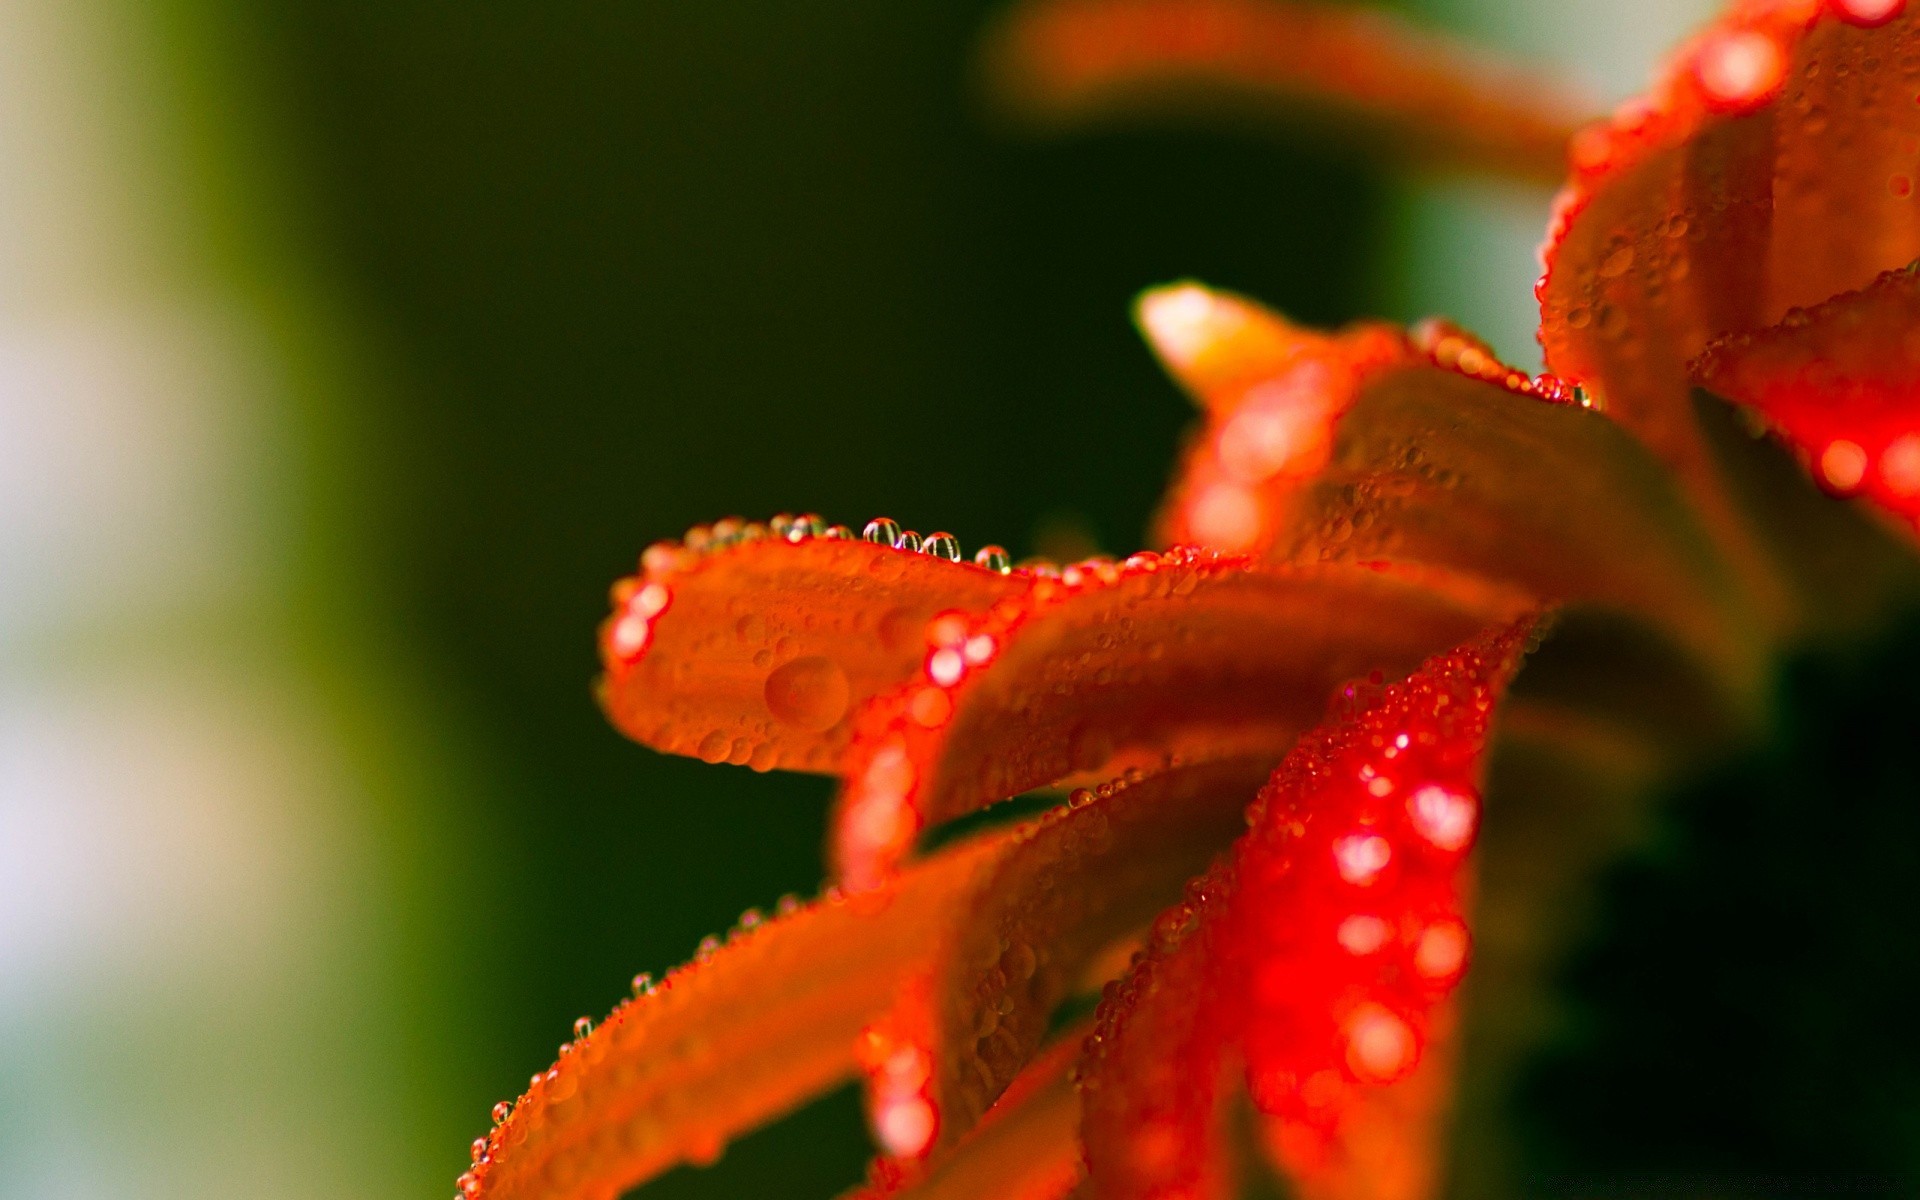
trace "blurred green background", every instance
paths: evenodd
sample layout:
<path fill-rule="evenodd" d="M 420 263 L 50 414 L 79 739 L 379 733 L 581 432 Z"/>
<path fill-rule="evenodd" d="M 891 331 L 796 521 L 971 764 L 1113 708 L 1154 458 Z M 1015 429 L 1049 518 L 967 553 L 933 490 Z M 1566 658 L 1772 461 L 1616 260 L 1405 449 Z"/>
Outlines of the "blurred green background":
<path fill-rule="evenodd" d="M 606 589 L 649 542 L 718 516 L 809 509 L 855 525 L 878 514 L 1024 550 L 1049 529 L 1078 529 L 1121 553 L 1138 545 L 1189 413 L 1129 327 L 1127 305 L 1142 286 L 1188 275 L 1253 294 L 1308 322 L 1450 311 L 1529 362 L 1531 263 L 1546 197 L 1461 184 L 1412 185 L 1281 129 L 1132 128 L 1043 140 L 985 118 L 969 73 L 987 2 L 430 4 L 423 0 L 21 1 L 0 34 L 0 145 L 18 169 L 0 204 L 12 248 L 0 253 L 4 576 L 0 578 L 0 1112 L 0 1198 L 447 1194 L 490 1107 L 550 1062 L 576 1015 L 605 1013 L 637 970 L 662 971 L 750 906 L 816 887 L 827 783 L 658 758 L 611 733 L 588 694 Z M 1463 0 L 1428 11 L 1620 94 L 1703 6 Z M 856 1178 L 865 1144 L 846 1094 L 647 1194 L 829 1196 Z"/>

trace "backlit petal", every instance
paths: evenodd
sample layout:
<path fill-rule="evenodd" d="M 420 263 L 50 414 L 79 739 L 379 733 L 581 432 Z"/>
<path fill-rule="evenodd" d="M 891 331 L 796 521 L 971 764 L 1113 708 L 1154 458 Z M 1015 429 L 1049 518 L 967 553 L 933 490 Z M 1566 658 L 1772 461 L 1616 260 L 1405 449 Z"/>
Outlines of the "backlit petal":
<path fill-rule="evenodd" d="M 1710 471 L 1687 399 L 1687 363 L 1717 337 L 1769 326 L 1794 307 L 1817 304 L 1920 256 L 1920 203 L 1913 192 L 1920 152 L 1920 16 L 1882 0 L 1748 0 L 1679 50 L 1654 88 L 1575 140 L 1573 179 L 1560 198 L 1544 255 L 1546 270 L 1539 287 L 1543 340 L 1550 369 L 1590 388 L 1600 403 L 1708 493 Z"/>
<path fill-rule="evenodd" d="M 614 611 L 602 628 L 603 705 L 621 731 L 658 750 L 740 765 L 828 772 L 837 768 L 851 732 L 848 717 L 873 695 L 911 675 L 924 653 L 923 632 L 930 618 L 944 610 L 978 611 L 1026 589 L 1027 578 L 865 541 L 814 536 L 795 543 L 768 534 L 727 542 L 735 522 L 720 524 L 721 538 L 699 529 L 686 544 L 664 543 L 646 552 L 640 575 L 616 585 Z"/>
<path fill-rule="evenodd" d="M 1735 680 L 1750 682 L 1756 621 L 1722 551 L 1657 458 L 1551 378 L 1534 380 L 1503 365 L 1480 342 L 1434 322 L 1409 337 L 1376 325 L 1329 335 L 1299 329 L 1241 298 L 1186 284 L 1147 293 L 1140 303 L 1141 324 L 1173 374 L 1201 400 L 1207 415 L 1162 514 L 1163 537 L 1248 552 L 1282 562 L 1384 562 L 1466 573 L 1523 590 L 1543 603 L 1586 602 L 1644 618 Z M 1199 312 L 1208 306 L 1227 317 L 1181 326 L 1163 316 L 1169 306 Z"/>
<path fill-rule="evenodd" d="M 1080 1102 L 1070 1073 L 1089 1029 L 1084 1024 L 1066 1032 L 1027 1066 L 980 1122 L 958 1145 L 931 1161 L 926 1174 L 910 1177 L 899 1174 L 848 1194 L 843 1200 L 1026 1200 L 1060 1200 L 1071 1193 L 1083 1178 L 1082 1156 L 1077 1136 Z"/>
<path fill-rule="evenodd" d="M 1695 376 L 1702 388 L 1752 408 L 1795 447 L 1815 478 L 1835 494 L 1866 496 L 1914 526 L 1920 525 L 1920 276 L 1911 268 L 1888 273 L 1868 288 L 1789 315 L 1784 322 L 1762 332 L 1734 335 L 1715 343 L 1695 364 Z"/>
<path fill-rule="evenodd" d="M 1263 789 L 1247 833 L 1227 863 L 1193 888 L 1187 902 L 1162 916 L 1148 953 L 1103 1005 L 1086 1066 L 1084 1133 L 1092 1176 L 1103 1196 L 1218 1196 L 1231 1066 L 1243 1062 L 1252 1101 L 1278 1122 L 1269 1141 L 1304 1197 L 1409 1199 L 1428 1194 L 1435 1179 L 1440 1087 L 1422 1061 L 1448 1030 L 1444 1000 L 1465 971 L 1470 945 L 1463 917 L 1462 869 L 1478 824 L 1480 771 L 1491 712 L 1529 632 L 1525 623 L 1427 663 L 1404 683 L 1352 692 L 1344 715 L 1302 740 Z"/>
<path fill-rule="evenodd" d="M 1019 834 L 1005 855 L 982 877 L 965 919 L 935 961 L 927 1004 L 903 1015 L 931 1054 L 933 1071 L 922 1092 L 939 1115 L 934 1152 L 965 1134 L 1021 1070 L 1041 1044 L 1055 1009 L 1081 984 L 1091 964 L 1110 946 L 1145 926 L 1245 828 L 1245 810 L 1279 757 L 1275 753 L 1211 763 L 1172 766 L 1150 774 L 1134 773 L 1098 788 L 1077 790 L 1067 803 Z"/>
<path fill-rule="evenodd" d="M 924 973 L 932 931 L 958 916 L 979 872 L 1004 850 L 1005 838 L 993 836 L 959 844 L 928 858 L 872 893 L 853 898 L 833 895 L 760 924 L 667 976 L 656 988 L 620 1006 L 609 1019 L 565 1047 L 558 1062 L 535 1081 L 485 1141 L 485 1154 L 461 1184 L 464 1194 L 494 1200 L 605 1200 L 681 1162 L 710 1162 L 732 1137 L 781 1114 L 854 1073 L 860 1031 L 884 1011 L 905 978 Z"/>
<path fill-rule="evenodd" d="M 1063 124 L 1142 109 L 1216 109 L 1265 103 L 1360 129 L 1412 157 L 1473 165 L 1552 181 L 1562 171 L 1568 139 L 1587 109 L 1547 81 L 1523 75 L 1380 10 L 1282 0 L 1030 0 L 1015 9 L 994 36 L 989 63 L 1000 98 L 1027 118 Z"/>
<path fill-rule="evenodd" d="M 1200 551 L 1177 551 L 1074 566 L 972 621 L 936 622 L 920 677 L 874 702 L 860 719 L 833 828 L 831 849 L 848 886 L 868 886 L 909 853 L 922 830 L 1004 798 L 1115 764 L 1160 762 L 1168 755 L 1213 758 L 1237 748 L 1276 751 L 1318 719 L 1337 684 L 1375 669 L 1400 674 L 1443 645 L 1527 607 L 1527 598 L 1489 587 L 1450 590 L 1448 579 L 1410 579 L 1360 566 L 1270 567 Z"/>

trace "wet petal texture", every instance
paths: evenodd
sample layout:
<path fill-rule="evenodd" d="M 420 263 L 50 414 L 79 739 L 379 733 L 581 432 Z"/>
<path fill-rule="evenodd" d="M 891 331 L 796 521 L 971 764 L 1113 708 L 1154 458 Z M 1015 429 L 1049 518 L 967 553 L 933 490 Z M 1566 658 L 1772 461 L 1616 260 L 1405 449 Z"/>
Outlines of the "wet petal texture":
<path fill-rule="evenodd" d="M 854 1073 L 860 1032 L 891 1004 L 903 980 L 925 972 L 929 931 L 955 919 L 979 872 L 1004 849 L 1004 838 L 990 837 L 955 846 L 918 864 L 885 887 L 854 899 L 833 895 L 740 932 L 617 1009 L 610 1018 L 563 1048 L 561 1057 L 514 1105 L 496 1110 L 497 1125 L 475 1148 L 475 1166 L 458 1182 L 463 1195 L 501 1200 L 607 1200 L 678 1163 L 712 1161 L 731 1137 L 777 1116 Z"/>
<path fill-rule="evenodd" d="M 850 736 L 850 718 L 868 698 L 912 674 L 924 654 L 923 629 L 934 615 L 945 609 L 982 610 L 1025 589 L 1028 580 L 975 565 L 848 537 L 811 536 L 811 525 L 800 525 L 798 540 L 744 522 L 729 521 L 691 532 L 684 543 L 663 543 L 648 550 L 639 575 L 615 585 L 614 612 L 602 628 L 603 704 L 614 723 L 626 734 L 658 750 L 739 765 L 827 772 L 837 769 Z"/>
<path fill-rule="evenodd" d="M 1500 66 L 1379 10 L 1281 0 L 1033 0 L 1015 8 L 992 39 L 989 62 L 1000 98 L 1023 115 L 1053 123 L 1075 123 L 1121 111 L 1278 106 L 1364 130 L 1412 157 L 1465 164 L 1553 181 L 1562 173 L 1567 140 L 1587 110 L 1547 82 Z"/>
<path fill-rule="evenodd" d="M 1553 378 L 1532 379 L 1500 363 L 1480 342 L 1443 324 L 1429 323 L 1409 335 L 1367 324 L 1331 336 L 1300 329 L 1246 299 L 1190 283 L 1151 291 L 1139 302 L 1139 323 L 1170 370 L 1206 413 L 1162 516 L 1162 537 L 1250 552 L 1270 561 L 1380 563 L 1445 570 L 1520 589 L 1540 603 L 1583 602 L 1637 615 L 1734 678 L 1745 679 L 1753 623 L 1722 553 L 1658 459 Z"/>
<path fill-rule="evenodd" d="M 937 1155 L 924 1173 L 909 1174 L 887 1159 L 876 1164 L 875 1173 L 881 1177 L 845 1200 L 879 1200 L 891 1196 L 909 1200 L 1057 1200 L 1072 1193 L 1083 1177 L 1082 1157 L 1077 1135 L 1080 1106 L 1071 1071 L 1088 1031 L 1084 1024 L 1068 1031 L 1023 1070 L 979 1124 L 948 1152 Z"/>
<path fill-rule="evenodd" d="M 846 885 L 870 887 L 910 853 L 921 831 L 988 804 L 1083 773 L 1164 761 L 1168 755 L 1206 759 L 1239 749 L 1276 751 L 1317 721 L 1338 684 L 1376 669 L 1401 675 L 1433 651 L 1526 609 L 1526 598 L 1482 588 L 1450 590 L 1445 579 L 1408 579 L 1364 566 L 1273 567 L 1205 551 L 1179 550 L 1074 566 L 976 617 L 935 620 L 920 675 L 862 713 L 833 827 L 833 852 Z"/>
<path fill-rule="evenodd" d="M 933 1071 L 923 1085 L 902 1097 L 891 1094 L 885 1075 L 877 1076 L 873 1090 L 877 1115 L 888 1103 L 930 1104 L 938 1125 L 926 1146 L 891 1146 L 897 1154 L 936 1152 L 968 1132 L 1038 1050 L 1057 1006 L 1072 994 L 1107 949 L 1137 934 L 1245 830 L 1245 811 L 1279 757 L 1276 753 L 1191 765 L 1172 765 L 1150 774 L 1137 771 L 1094 789 L 1077 789 L 1063 806 L 1021 833 L 979 884 L 966 917 L 936 959 L 924 1002 L 904 1005 L 895 1026 L 907 1044 L 928 1050 Z"/>
<path fill-rule="evenodd" d="M 1890 0 L 1748 0 L 1678 51 L 1655 88 L 1575 140 L 1572 181 L 1559 200 L 1544 255 L 1546 270 L 1539 286 L 1543 341 L 1550 369 L 1590 388 L 1603 406 L 1699 484 L 1708 469 L 1687 397 L 1686 364 L 1717 337 L 1771 326 L 1793 308 L 1818 304 L 1920 256 L 1920 212 L 1913 190 L 1920 157 L 1920 18 Z"/>
<path fill-rule="evenodd" d="M 1717 342 L 1693 365 L 1697 383 L 1711 392 L 1749 407 L 1794 446 L 1816 479 L 1837 495 L 1864 495 L 1914 526 L 1920 526 L 1920 275 L 1910 267 L 1885 274 L 1870 287 L 1788 315 L 1782 323 L 1759 333 L 1733 335 Z"/>
<path fill-rule="evenodd" d="M 1494 705 L 1525 643 L 1524 624 L 1426 664 L 1402 684 L 1350 689 L 1343 716 L 1301 741 L 1262 791 L 1247 833 L 1225 865 L 1194 885 L 1186 903 L 1161 916 L 1147 954 L 1103 1003 L 1085 1068 L 1083 1132 L 1091 1174 L 1103 1197 L 1224 1196 L 1232 1183 L 1223 1158 L 1239 1072 L 1254 1105 L 1271 1119 L 1266 1140 L 1304 1197 L 1409 1198 L 1429 1194 L 1435 1181 L 1441 1083 L 1431 1050 L 1449 1031 L 1446 999 L 1466 969 L 1470 946 L 1464 915 L 1464 862 L 1479 827 L 1481 762 Z"/>

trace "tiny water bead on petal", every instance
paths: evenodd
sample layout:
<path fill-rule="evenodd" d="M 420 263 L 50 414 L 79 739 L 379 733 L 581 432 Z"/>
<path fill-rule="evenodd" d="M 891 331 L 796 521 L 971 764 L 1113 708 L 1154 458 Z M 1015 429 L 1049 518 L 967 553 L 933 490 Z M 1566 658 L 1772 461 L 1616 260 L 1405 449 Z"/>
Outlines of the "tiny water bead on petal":
<path fill-rule="evenodd" d="M 1730 111 L 1741 112 L 1757 107 L 1777 94 L 1786 77 L 1787 57 L 1779 43 L 1765 32 L 1751 29 L 1721 33 L 1709 38 L 1700 48 L 1695 67 L 1696 76 L 1709 102 Z"/>
<path fill-rule="evenodd" d="M 1350 884 L 1364 886 L 1374 883 L 1386 869 L 1392 858 L 1392 846 L 1388 840 L 1376 834 L 1359 833 L 1346 836 L 1334 843 L 1333 852 L 1340 877 Z"/>
<path fill-rule="evenodd" d="M 1413 792 L 1407 803 L 1409 814 L 1416 832 L 1441 851 L 1457 852 L 1465 849 L 1472 840 L 1478 821 L 1478 802 L 1474 797 L 1443 785 L 1434 784 L 1422 787 Z"/>
<path fill-rule="evenodd" d="M 902 527 L 890 518 L 878 517 L 869 521 L 864 528 L 862 536 L 865 541 L 879 545 L 891 547 L 897 545 L 902 534 Z"/>
<path fill-rule="evenodd" d="M 1008 552 L 1002 546 L 990 544 L 981 548 L 974 557 L 974 564 L 1002 575 L 1010 573 L 1012 569 L 1012 560 Z"/>
<path fill-rule="evenodd" d="M 935 532 L 926 538 L 921 548 L 923 553 L 955 562 L 961 561 L 962 549 L 958 540 L 954 535 L 944 532 Z"/>
<path fill-rule="evenodd" d="M 923 540 L 920 534 L 911 530 L 907 530 L 900 533 L 895 540 L 894 548 L 913 553 L 919 553 L 923 547 Z"/>

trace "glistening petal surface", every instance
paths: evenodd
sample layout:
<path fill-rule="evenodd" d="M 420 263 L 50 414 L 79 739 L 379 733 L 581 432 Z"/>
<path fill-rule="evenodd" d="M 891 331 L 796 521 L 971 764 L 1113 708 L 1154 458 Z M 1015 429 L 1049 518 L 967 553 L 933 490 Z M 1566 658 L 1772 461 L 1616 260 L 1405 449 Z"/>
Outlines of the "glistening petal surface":
<path fill-rule="evenodd" d="M 1560 197 L 1544 254 L 1541 336 L 1550 369 L 1589 387 L 1603 405 L 1707 494 L 1713 489 L 1687 397 L 1687 363 L 1717 337 L 1769 326 L 1794 307 L 1817 304 L 1920 256 L 1920 206 L 1913 192 L 1920 156 L 1920 20 L 1905 5 L 1878 0 L 1753 0 L 1737 4 L 1675 54 L 1655 88 L 1575 139 L 1572 181 Z"/>
<path fill-rule="evenodd" d="M 910 675 L 921 660 L 923 629 L 943 609 L 980 610 L 1026 589 L 1027 579 L 929 555 L 853 539 L 811 537 L 795 543 L 769 534 L 715 546 L 708 530 L 685 545 L 664 543 L 647 551 L 640 575 L 615 586 L 615 610 L 602 628 L 603 706 L 622 732 L 658 750 L 740 765 L 831 772 L 838 767 L 850 734 L 849 717 L 870 697 Z"/>
<path fill-rule="evenodd" d="M 1434 1184 L 1438 1087 L 1421 1063 L 1446 1030 L 1443 1001 L 1467 967 L 1468 937 L 1462 914 L 1461 872 L 1479 820 L 1478 775 L 1492 709 L 1529 632 L 1524 623 L 1429 662 L 1403 683 L 1351 692 L 1345 714 L 1301 741 L 1260 794 L 1248 831 L 1227 863 L 1192 888 L 1188 902 L 1162 916 L 1148 953 L 1103 1005 L 1086 1069 L 1085 1135 L 1091 1173 L 1103 1196 L 1217 1196 L 1226 1184 L 1218 1162 L 1233 1085 L 1225 1073 L 1242 1062 L 1253 1104 L 1278 1121 L 1270 1142 L 1304 1196 L 1418 1198 Z"/>
<path fill-rule="evenodd" d="M 1213 757 L 1230 748 L 1277 750 L 1316 721 L 1337 684 L 1376 669 L 1400 675 L 1437 649 L 1527 608 L 1528 598 L 1478 584 L 1456 589 L 1442 578 L 1407 579 L 1362 566 L 1275 567 L 1209 552 L 1179 550 L 1077 566 L 972 620 L 936 621 L 920 677 L 872 703 L 860 717 L 831 837 L 838 866 L 849 887 L 869 886 L 910 853 L 921 831 L 993 802 L 1123 761 L 1149 764 L 1166 756 Z"/>
<path fill-rule="evenodd" d="M 605 1200 L 683 1161 L 711 1161 L 731 1137 L 783 1113 L 855 1072 L 858 1035 L 889 1005 L 903 980 L 925 970 L 930 931 L 955 918 L 979 871 L 1004 849 L 1004 838 L 994 836 L 959 844 L 930 857 L 876 891 L 854 898 L 830 896 L 738 935 L 617 1009 L 610 1018 L 565 1048 L 558 1062 L 535 1081 L 484 1141 L 484 1155 L 461 1181 L 462 1193 L 477 1200 Z"/>
<path fill-rule="evenodd" d="M 1023 831 L 991 870 L 983 874 L 967 916 L 934 963 L 926 1036 L 934 1068 L 927 1090 L 939 1116 L 939 1145 L 962 1136 L 1018 1074 L 1041 1044 L 1057 1005 L 1067 999 L 1105 949 L 1144 928 L 1245 829 L 1245 811 L 1277 760 L 1277 753 L 1136 772 L 1096 789 L 1078 789 L 1065 805 Z"/>
<path fill-rule="evenodd" d="M 1749 407 L 1794 445 L 1814 476 L 1836 494 L 1866 496 L 1915 527 L 1920 527 L 1920 275 L 1911 267 L 1888 273 L 1867 288 L 1788 315 L 1784 321 L 1764 331 L 1734 335 L 1714 343 L 1694 365 L 1696 382 L 1711 392 Z"/>

